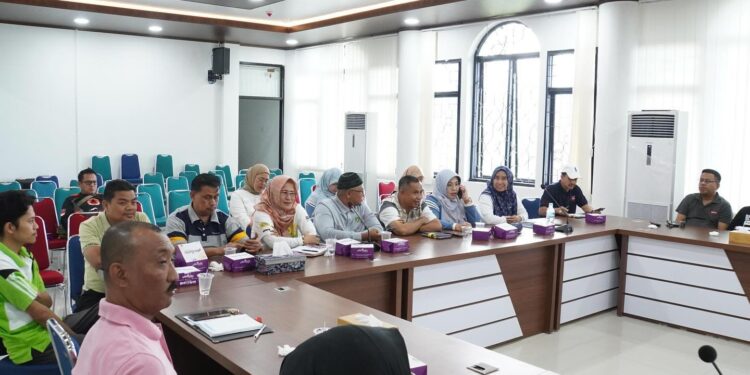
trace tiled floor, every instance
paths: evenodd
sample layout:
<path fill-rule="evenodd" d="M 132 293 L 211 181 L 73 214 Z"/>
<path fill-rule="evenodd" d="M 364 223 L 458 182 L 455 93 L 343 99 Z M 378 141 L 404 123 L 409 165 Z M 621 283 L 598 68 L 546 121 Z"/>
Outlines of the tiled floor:
<path fill-rule="evenodd" d="M 657 374 L 662 375 L 679 374 L 716 375 L 713 365 L 701 361 L 697 355 L 698 347 L 708 344 L 718 351 L 717 363 L 724 375 L 741 374 L 750 374 L 750 345 L 631 318 L 617 316 L 615 312 L 611 311 L 562 326 L 560 331 L 550 334 L 540 334 L 521 340 L 492 348 L 498 352 L 560 374 L 573 375 Z"/>

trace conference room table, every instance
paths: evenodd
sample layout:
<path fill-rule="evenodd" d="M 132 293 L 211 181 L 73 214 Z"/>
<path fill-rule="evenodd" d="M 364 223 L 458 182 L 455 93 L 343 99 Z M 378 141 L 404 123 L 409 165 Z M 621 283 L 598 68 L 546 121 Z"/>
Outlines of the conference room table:
<path fill-rule="evenodd" d="M 427 364 L 430 374 L 471 374 L 466 367 L 480 361 L 499 367 L 503 374 L 549 373 L 484 348 L 541 333 L 553 333 L 562 325 L 616 307 L 618 314 L 659 322 L 743 341 L 750 341 L 750 246 L 729 244 L 727 231 L 713 237 L 706 228 L 648 228 L 648 221 L 609 216 L 604 224 L 587 224 L 581 219 L 567 219 L 574 231 L 542 236 L 525 227 L 516 239 L 479 241 L 469 237 L 438 240 L 409 235 L 410 252 L 394 254 L 378 252 L 373 260 L 358 260 L 340 256 L 308 258 L 304 271 L 268 276 L 253 273 L 217 273 L 210 296 L 199 297 L 196 287 L 181 288 L 170 306 L 159 314 L 178 373 L 218 373 L 253 374 L 277 373 L 282 360 L 276 353 L 278 345 L 296 346 L 313 335 L 313 328 L 336 325 L 336 317 L 357 313 L 371 314 L 400 328 L 410 353 Z M 254 317 L 259 316 L 275 331 L 254 342 L 250 338 L 214 344 L 175 317 L 175 315 L 233 306 Z"/>

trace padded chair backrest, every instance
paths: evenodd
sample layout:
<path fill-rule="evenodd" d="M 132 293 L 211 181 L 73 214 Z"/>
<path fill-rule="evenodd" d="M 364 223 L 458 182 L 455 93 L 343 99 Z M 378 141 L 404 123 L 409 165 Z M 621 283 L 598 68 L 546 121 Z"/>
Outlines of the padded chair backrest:
<path fill-rule="evenodd" d="M 249 169 L 241 169 L 238 171 L 238 175 L 246 175 L 248 170 Z"/>
<path fill-rule="evenodd" d="M 97 182 L 97 186 L 101 186 L 103 185 L 105 181 L 102 175 L 98 173 L 95 173 L 96 178 Z"/>
<path fill-rule="evenodd" d="M 0 192 L 2 192 L 14 190 L 21 190 L 21 185 L 19 182 L 15 181 L 11 181 L 9 182 L 0 182 Z"/>
<path fill-rule="evenodd" d="M 179 208 L 191 204 L 190 191 L 188 190 L 173 190 L 168 193 L 168 198 L 167 205 L 169 214 L 173 213 L 173 212 Z"/>
<path fill-rule="evenodd" d="M 141 172 L 140 167 L 139 158 L 137 154 L 123 154 L 121 157 L 121 177 L 124 179 L 141 179 Z"/>
<path fill-rule="evenodd" d="M 315 179 L 315 176 L 313 172 L 300 172 L 298 178 L 299 176 L 299 180 L 303 179 L 304 178 L 310 178 Z"/>
<path fill-rule="evenodd" d="M 143 212 L 148 216 L 151 223 L 156 225 L 156 220 L 154 212 L 153 207 L 152 199 L 150 194 L 143 192 L 145 193 L 138 193 L 137 198 L 142 207 Z"/>
<path fill-rule="evenodd" d="M 245 184 L 245 174 L 240 174 L 235 177 L 235 185 L 237 190 L 241 189 Z"/>
<path fill-rule="evenodd" d="M 67 273 L 69 281 L 69 290 L 71 301 L 71 303 L 76 302 L 82 293 L 82 288 L 84 281 L 84 260 L 79 235 L 74 235 L 69 238 L 67 244 Z"/>
<path fill-rule="evenodd" d="M 532 199 L 522 199 L 522 203 L 527 212 L 529 219 L 539 218 L 538 212 L 540 205 L 540 198 L 534 198 Z"/>
<path fill-rule="evenodd" d="M 381 195 L 386 194 L 390 194 L 394 192 L 396 188 L 396 183 L 393 181 L 389 181 L 387 182 L 379 182 L 378 187 L 378 194 Z"/>
<path fill-rule="evenodd" d="M 137 212 L 143 212 L 143 206 L 139 200 L 137 203 L 136 201 L 136 206 Z"/>
<path fill-rule="evenodd" d="M 59 223 L 58 221 L 58 217 L 54 202 L 51 198 L 43 198 L 33 204 L 33 206 L 36 216 L 40 218 L 44 221 L 46 228 L 46 234 L 56 234 Z"/>
<path fill-rule="evenodd" d="M 58 187 L 60 186 L 58 177 L 54 175 L 42 175 L 36 177 L 35 181 L 50 181 L 55 183 L 56 187 Z"/>
<path fill-rule="evenodd" d="M 171 177 L 167 178 L 166 182 L 167 186 L 167 192 L 178 190 L 189 190 L 189 186 L 187 178 L 183 176 L 177 177 Z"/>
<path fill-rule="evenodd" d="M 30 196 L 34 198 L 35 201 L 38 201 L 38 196 L 36 191 L 29 189 L 21 189 L 25 192 Z"/>
<path fill-rule="evenodd" d="M 151 197 L 152 208 L 155 218 L 161 218 L 166 216 L 166 211 L 164 205 L 163 196 L 163 192 L 158 184 L 140 184 L 137 189 L 138 193 L 148 193 Z"/>
<path fill-rule="evenodd" d="M 56 320 L 51 318 L 47 322 L 47 328 L 50 335 L 55 354 L 60 370 L 61 375 L 68 375 L 72 374 L 72 368 L 76 365 L 78 350 L 78 345 L 73 337 L 70 336 Z"/>
<path fill-rule="evenodd" d="M 31 184 L 31 189 L 35 190 L 39 198 L 48 198 L 46 197 L 52 198 L 54 197 L 54 193 L 58 186 L 52 181 L 33 181 Z"/>
<path fill-rule="evenodd" d="M 54 193 L 54 200 L 56 209 L 56 213 L 58 217 L 61 215 L 61 212 L 64 201 L 71 195 L 80 193 L 80 188 L 75 187 L 73 188 L 57 188 Z"/>
<path fill-rule="evenodd" d="M 97 193 L 100 194 L 104 194 L 104 189 L 105 191 L 106 183 L 105 185 L 99 186 L 97 189 Z"/>
<path fill-rule="evenodd" d="M 27 249 L 31 251 L 39 267 L 40 271 L 46 270 L 49 266 L 49 251 L 44 220 L 40 216 L 35 216 L 35 221 L 38 227 L 36 239 L 33 244 L 27 245 Z"/>
<path fill-rule="evenodd" d="M 219 200 L 217 204 L 217 208 L 227 214 L 229 214 L 228 193 L 227 195 L 226 187 L 222 184 L 219 189 Z"/>
<path fill-rule="evenodd" d="M 300 188 L 301 204 L 305 204 L 312 192 L 312 188 L 315 184 L 314 178 L 300 178 L 299 183 Z"/>
<path fill-rule="evenodd" d="M 77 179 L 71 179 L 70 182 L 69 187 L 79 187 L 79 183 Z M 99 176 L 98 173 L 97 176 Z M 98 185 L 100 185 L 99 183 Z"/>
<path fill-rule="evenodd" d="M 270 169 L 270 173 L 269 180 L 276 176 L 284 174 L 282 173 L 284 172 L 280 169 L 278 168 L 276 169 Z"/>
<path fill-rule="evenodd" d="M 85 213 L 77 212 L 72 214 L 68 218 L 68 228 L 67 234 L 69 238 L 75 235 L 79 234 L 79 231 L 81 223 L 92 217 L 96 215 L 96 213 Z"/>
<path fill-rule="evenodd" d="M 184 171 L 179 173 L 180 176 L 186 177 L 186 178 L 188 182 L 188 186 L 190 186 L 193 180 L 193 179 L 199 174 L 193 171 Z"/>
<path fill-rule="evenodd" d="M 166 184 L 164 176 L 159 172 L 155 172 L 157 173 L 146 173 L 144 176 L 143 180 L 144 184 L 157 184 L 161 187 L 162 191 L 162 192 L 166 192 Z M 162 196 L 162 201 L 165 197 L 166 196 Z"/>
<path fill-rule="evenodd" d="M 103 177 L 104 181 L 108 181 L 113 179 L 112 178 L 111 165 L 109 156 L 92 156 L 92 168 L 99 174 Z"/>
<path fill-rule="evenodd" d="M 233 191 L 234 189 L 234 180 L 232 176 L 231 171 L 228 165 L 217 165 L 215 170 L 219 170 L 222 171 L 224 175 L 225 181 L 227 183 L 227 187 L 229 191 Z"/>
<path fill-rule="evenodd" d="M 158 154 L 156 157 L 155 167 L 155 171 L 162 173 L 165 178 L 174 176 L 174 172 L 172 156 L 167 154 Z"/>
<path fill-rule="evenodd" d="M 200 166 L 197 164 L 185 164 L 184 171 L 188 171 L 195 172 L 196 176 L 199 174 L 200 174 Z"/>

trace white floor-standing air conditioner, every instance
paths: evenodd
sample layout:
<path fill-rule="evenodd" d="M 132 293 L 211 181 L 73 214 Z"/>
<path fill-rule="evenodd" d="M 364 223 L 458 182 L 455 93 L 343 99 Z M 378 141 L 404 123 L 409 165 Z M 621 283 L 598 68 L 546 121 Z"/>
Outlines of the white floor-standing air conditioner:
<path fill-rule="evenodd" d="M 648 220 L 661 223 L 674 217 L 674 211 L 684 195 L 684 182 L 685 152 L 687 136 L 687 113 L 679 111 L 665 110 L 661 111 L 642 111 L 629 113 L 625 200 L 626 216 L 630 218 Z"/>
<path fill-rule="evenodd" d="M 350 112 L 345 114 L 344 165 L 344 172 L 353 172 L 358 173 L 363 180 L 366 194 L 366 201 L 371 210 L 377 209 L 377 177 L 376 172 L 377 150 L 377 136 L 375 124 L 372 113 L 354 113 Z"/>

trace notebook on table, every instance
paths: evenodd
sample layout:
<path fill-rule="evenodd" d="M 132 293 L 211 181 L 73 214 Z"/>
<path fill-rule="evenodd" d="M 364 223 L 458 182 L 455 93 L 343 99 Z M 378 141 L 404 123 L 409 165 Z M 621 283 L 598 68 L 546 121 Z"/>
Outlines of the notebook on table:
<path fill-rule="evenodd" d="M 209 340 L 214 343 L 218 343 L 241 338 L 253 336 L 264 325 L 247 315 L 239 313 L 236 309 L 225 308 L 215 310 L 186 314 L 182 314 L 176 315 L 177 318 L 200 333 Z M 270 327 L 266 326 L 263 330 L 262 334 L 272 333 L 274 331 Z"/>

